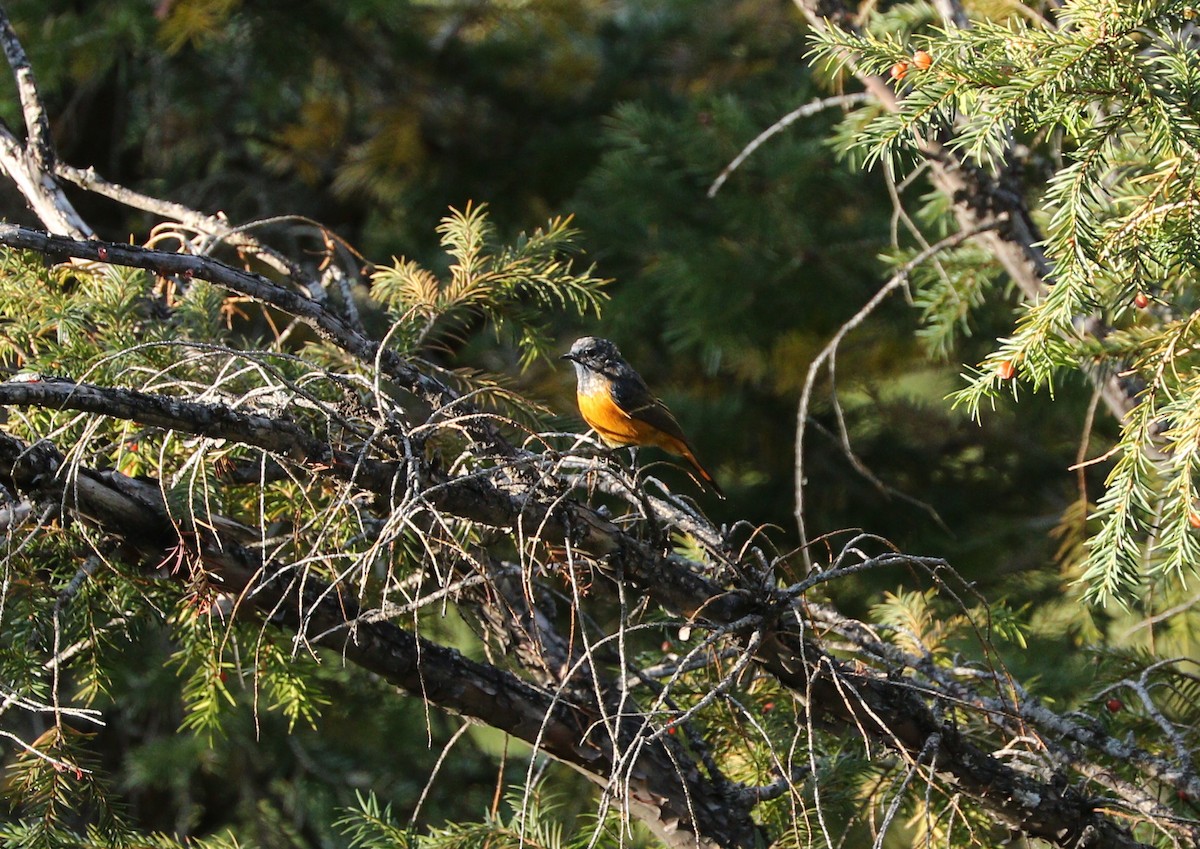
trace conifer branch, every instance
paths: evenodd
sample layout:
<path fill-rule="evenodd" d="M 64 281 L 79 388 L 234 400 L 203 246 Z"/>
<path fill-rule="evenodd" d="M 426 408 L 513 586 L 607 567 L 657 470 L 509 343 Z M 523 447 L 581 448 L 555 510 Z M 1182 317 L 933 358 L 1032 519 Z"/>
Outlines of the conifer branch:
<path fill-rule="evenodd" d="M 333 402 L 273 412 L 253 408 L 256 386 L 237 405 L 193 400 L 240 385 L 220 367 L 211 382 L 180 363 L 140 365 L 177 396 L 51 378 L 0 383 L 0 403 L 34 410 L 9 427 L 25 427 L 30 441 L 0 432 L 0 487 L 10 501 L 0 519 L 39 514 L 85 525 L 51 594 L 54 644 L 48 666 L 58 693 L 60 667 L 82 641 L 61 648 L 59 627 L 78 606 L 59 601 L 91 590 L 95 552 L 119 550 L 120 569 L 133 562 L 138 580 L 168 578 L 199 594 L 216 590 L 222 603 L 212 604 L 294 638 L 294 646 L 320 646 L 400 687 L 408 695 L 499 728 L 581 771 L 670 847 L 756 846 L 793 837 L 807 806 L 786 825 L 754 818 L 790 793 L 798 809 L 807 801 L 802 784 L 822 781 L 819 733 L 861 739 L 871 755 L 882 747 L 895 756 L 880 758 L 870 768 L 899 777 L 885 825 L 912 799 L 916 779 L 977 818 L 1062 847 L 1134 847 L 1146 830 L 1133 831 L 1125 817 L 1141 818 L 1174 842 L 1196 842 L 1196 822 L 1173 814 L 1154 794 L 1162 787 L 1195 793 L 1188 731 L 1154 700 L 1153 681 L 1131 677 L 1121 683 L 1141 698 L 1165 740 L 1164 755 L 1094 732 L 1077 716 L 1059 716 L 1028 697 L 1003 671 L 943 661 L 925 646 L 905 651 L 805 596 L 830 581 L 886 567 L 933 574 L 949 569 L 943 562 L 890 551 L 879 537 L 856 535 L 828 569 L 778 589 L 787 558 L 772 558 L 668 493 L 645 495 L 645 479 L 610 471 L 590 457 L 513 448 L 496 417 L 314 296 L 205 257 L 44 234 L 0 224 L 0 245 L 202 281 L 293 316 L 339 350 L 358 371 L 351 391 L 342 377 L 318 366 L 308 376 L 341 389 L 347 412 Z M 477 208 L 453 215 L 439 228 L 454 260 L 448 282 L 410 262 L 380 271 L 397 313 L 420 303 L 418 342 L 441 316 L 457 310 L 476 316 L 526 297 L 543 307 L 588 308 L 597 302 L 591 275 L 561 283 L 555 245 L 568 232 L 566 221 L 494 256 L 485 251 L 486 222 Z M 222 516 L 223 475 L 206 475 L 206 448 L 162 455 L 138 477 L 111 468 L 123 437 L 99 439 L 107 417 L 225 442 L 261 456 L 259 476 L 237 481 L 293 483 L 298 516 L 285 544 L 268 539 L 267 505 L 246 511 L 260 516 L 260 528 Z M 922 148 L 941 187 L 956 201 L 962 231 L 1008 253 L 1017 282 L 1042 299 L 1049 269 L 1016 186 L 966 168 L 959 157 L 935 140 Z M 451 599 L 471 609 L 514 669 L 476 661 L 387 619 Z M 706 721 L 727 707 L 765 741 L 770 768 L 745 786 L 723 777 Z M 769 688 L 795 705 L 794 749 L 807 734 L 810 764 L 780 757 L 762 724 L 738 701 L 743 683 Z M 632 642 L 644 632 L 665 627 L 663 620 L 633 621 L 630 610 L 655 604 L 703 635 L 677 663 L 642 669 Z M 218 224 L 59 166 L 54 173 L 138 208 L 184 217 L 195 228 L 251 248 Z M 110 339 L 69 360 L 95 371 L 132 352 L 64 309 L 59 325 L 39 333 Z M 614 518 L 579 501 L 590 480 L 632 512 Z M 621 614 L 616 632 L 594 635 L 585 593 Z M 127 319 L 145 294 L 137 285 L 103 290 L 121 304 L 104 316 Z M 420 587 L 436 571 L 438 590 L 415 594 L 409 605 L 388 608 L 394 580 Z M 220 695 L 221 656 L 192 680 Z M 890 282 L 836 338 L 825 356 L 900 281 Z M 564 597 L 570 605 L 568 638 L 545 600 Z M 1111 240 L 1136 242 L 1149 207 Z M 302 680 L 284 711 L 308 716 Z M 301 286 L 314 289 L 286 259 L 271 264 Z M 1002 113 L 980 129 L 971 144 L 992 142 Z M 1052 304 L 1068 321 L 1083 313 L 1064 295 Z M 894 96 L 878 75 L 863 81 L 883 99 Z M 962 14 L 955 0 L 935 0 L 948 21 Z M 416 567 L 383 545 L 416 547 Z M 113 267 L 87 281 L 98 287 L 121 278 Z M 845 4 L 808 3 L 850 21 Z M 1187 145 L 1186 122 L 1176 122 L 1174 144 Z M 12 563 L 33 534 L 5 553 Z M 10 350 L 23 363 L 30 357 L 16 342 Z M 229 356 L 229 372 L 252 357 Z"/>
<path fill-rule="evenodd" d="M 657 553 L 613 525 L 601 526 L 583 507 L 569 507 L 561 520 L 563 528 L 591 523 L 587 536 L 568 535 L 580 552 L 607 553 L 594 563 L 605 573 L 622 575 L 669 609 L 689 611 L 694 622 L 763 634 L 754 652 L 755 663 L 804 700 L 815 718 L 845 726 L 918 759 L 927 752 L 930 767 L 1009 826 L 1067 847 L 1087 835 L 1096 847 L 1130 847 L 1140 845 L 1120 826 L 1095 809 L 1093 801 L 1054 776 L 1042 779 L 1017 771 L 973 744 L 960 730 L 939 721 L 925 698 L 962 705 L 962 696 L 914 689 L 902 679 L 837 660 L 809 636 L 798 603 L 742 591 L 729 591 L 696 574 L 686 560 Z M 444 707 L 486 719 L 596 776 L 604 749 L 581 744 L 569 730 L 591 727 L 563 695 L 549 697 L 491 668 L 482 667 L 386 623 L 359 619 L 354 601 L 339 589 L 311 577 L 299 581 L 293 568 L 265 561 L 227 536 L 181 535 L 167 512 L 159 486 L 80 467 L 64 476 L 64 460 L 50 445 L 27 446 L 8 436 L 0 437 L 0 483 L 67 509 L 136 548 L 150 564 L 162 562 L 163 551 L 182 544 L 193 546 L 205 568 L 221 578 L 220 586 L 306 638 L 334 647 L 347 658 Z M 694 818 L 706 835 L 720 845 L 739 846 L 753 840 L 725 803 L 712 801 L 713 788 L 691 786 L 684 792 L 671 756 L 652 770 L 635 770 L 659 804 L 666 819 L 684 825 Z M 511 528 L 532 509 L 524 496 L 511 507 Z M 639 758 L 658 757 L 643 745 Z M 359 622 L 354 628 L 341 627 L 349 619 Z M 641 719 L 629 727 L 650 727 Z M 532 512 L 555 514 L 544 506 Z"/>
<path fill-rule="evenodd" d="M 634 751 L 627 788 L 622 788 L 623 803 L 648 824 L 667 845 L 685 849 L 696 846 L 751 847 L 759 843 L 758 829 L 749 817 L 749 805 L 733 806 L 733 795 L 706 783 L 683 750 L 668 738 L 644 737 L 651 727 L 637 717 L 620 718 L 619 752 L 612 751 L 594 730 L 604 726 L 596 709 L 535 687 L 503 670 L 467 659 L 459 653 L 386 622 L 359 621 L 351 630 L 339 626 L 359 617 L 353 597 L 312 577 L 300 579 L 294 566 L 269 561 L 220 533 L 180 536 L 158 487 L 119 475 L 78 468 L 69 482 L 59 473 L 65 466 L 64 458 L 50 445 L 26 446 L 6 435 L 0 435 L 0 480 L 13 488 L 65 506 L 138 551 L 147 565 L 160 563 L 170 546 L 187 545 L 222 591 L 237 596 L 239 606 L 251 606 L 276 623 L 389 680 L 410 694 L 508 732 L 573 767 L 604 787 L 614 778 L 613 759 Z M 173 576 L 186 581 L 188 574 L 178 569 Z"/>
<path fill-rule="evenodd" d="M 1028 301 L 1035 303 L 1045 298 L 1055 273 L 1042 247 L 1045 237 L 1033 219 L 1022 193 L 1022 187 L 1009 170 L 993 176 L 965 160 L 930 133 L 917 135 L 914 146 L 930 166 L 930 179 L 938 190 L 953 202 L 953 213 L 963 231 L 982 230 L 979 240 L 1001 265 Z M 1112 370 L 1093 367 L 1085 369 L 1111 413 L 1120 421 L 1136 406 L 1139 387 L 1136 382 L 1120 380 Z M 816 33 L 828 33 L 831 21 L 848 33 L 860 33 L 857 18 L 850 5 L 838 0 L 793 0 Z M 858 79 L 883 107 L 895 114 L 900 108 L 900 102 L 883 77 L 864 68 L 854 58 L 843 52 L 842 59 Z M 1077 326 L 1086 332 L 1103 335 L 1105 330 L 1095 317 L 1079 315 Z M 961 7 L 955 3 L 940 3 L 941 13 L 957 25 L 964 18 Z"/>
<path fill-rule="evenodd" d="M 53 257 L 80 259 L 148 270 L 160 276 L 201 279 L 292 315 L 310 326 L 322 337 L 348 353 L 363 365 L 373 368 L 377 365 L 385 375 L 435 409 L 458 404 L 461 396 L 456 391 L 420 372 L 397 353 L 364 336 L 325 306 L 258 274 L 234 268 L 211 257 L 182 254 L 145 248 L 133 245 L 58 236 L 12 224 L 0 224 L 0 244 L 15 248 L 33 250 Z M 504 442 L 492 430 L 488 435 L 500 446 Z"/>
<path fill-rule="evenodd" d="M 75 410 L 137 422 L 143 425 L 217 439 L 227 439 L 312 463 L 329 462 L 335 454 L 329 444 L 314 437 L 294 423 L 278 417 L 238 411 L 225 405 L 195 402 L 159 394 L 75 382 L 64 378 L 46 378 L 30 379 L 23 377 L 19 380 L 0 383 L 0 405 L 41 407 L 50 410 Z"/>

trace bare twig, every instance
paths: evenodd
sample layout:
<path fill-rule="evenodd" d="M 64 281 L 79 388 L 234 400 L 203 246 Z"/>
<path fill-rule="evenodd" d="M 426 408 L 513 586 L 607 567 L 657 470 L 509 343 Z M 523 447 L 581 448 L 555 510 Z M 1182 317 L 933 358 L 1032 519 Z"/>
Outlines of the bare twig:
<path fill-rule="evenodd" d="M 709 187 L 706 195 L 710 198 L 715 197 L 731 174 L 747 160 L 765 142 L 798 120 L 812 116 L 826 109 L 852 106 L 870 100 L 871 96 L 866 93 L 850 93 L 816 100 L 802 106 L 785 115 L 747 144 L 743 149 L 721 172 Z"/>
<path fill-rule="evenodd" d="M 27 132 L 27 142 L 23 146 L 6 126 L 0 125 L 0 166 L 12 179 L 34 212 L 45 225 L 55 231 L 77 237 L 89 237 L 93 232 L 75 209 L 50 172 L 56 159 L 50 136 L 49 125 L 32 70 L 24 50 L 12 27 L 6 11 L 0 6 L 0 42 L 15 78 Z"/>

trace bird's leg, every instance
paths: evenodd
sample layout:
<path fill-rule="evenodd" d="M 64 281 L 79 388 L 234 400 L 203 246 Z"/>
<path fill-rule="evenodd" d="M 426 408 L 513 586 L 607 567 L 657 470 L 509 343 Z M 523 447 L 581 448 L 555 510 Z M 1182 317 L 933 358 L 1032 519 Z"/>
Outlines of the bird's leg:
<path fill-rule="evenodd" d="M 618 455 L 619 446 L 613 446 L 603 441 L 598 432 L 593 429 L 588 434 L 595 434 L 600 445 L 600 450 L 593 456 L 598 464 L 608 470 L 609 474 L 616 477 L 625 470 Z"/>
<path fill-rule="evenodd" d="M 635 487 L 640 489 L 640 477 L 641 471 L 638 462 L 638 452 L 639 446 L 629 445 L 630 457 L 630 470 Z"/>
<path fill-rule="evenodd" d="M 655 546 L 666 542 L 666 525 L 660 527 L 658 522 L 654 520 L 655 512 L 649 495 L 645 489 L 642 478 L 643 471 L 638 462 L 639 446 L 630 445 L 630 473 L 632 477 L 633 489 L 633 497 L 640 506 L 643 517 L 651 520 L 644 527 L 644 532 L 639 530 L 639 537 L 652 540 Z"/>
<path fill-rule="evenodd" d="M 639 446 L 633 445 L 625 446 L 611 446 L 602 456 L 604 460 L 618 477 L 622 474 L 628 475 L 635 489 L 640 488 L 640 469 L 637 460 Z M 622 447 L 629 449 L 630 460 L 628 465 L 621 461 L 621 451 Z"/>

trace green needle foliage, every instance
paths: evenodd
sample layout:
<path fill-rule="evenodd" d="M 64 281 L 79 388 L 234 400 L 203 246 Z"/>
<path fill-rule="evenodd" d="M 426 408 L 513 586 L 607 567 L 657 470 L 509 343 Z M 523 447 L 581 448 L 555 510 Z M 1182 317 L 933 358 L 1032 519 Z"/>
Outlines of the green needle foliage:
<path fill-rule="evenodd" d="M 620 840 L 621 823 L 615 815 L 600 824 L 567 814 L 570 798 L 567 793 L 550 791 L 541 783 L 526 787 L 511 788 L 503 800 L 505 810 L 489 812 L 480 821 L 450 824 L 421 835 L 399 825 L 389 805 L 381 805 L 374 795 L 359 796 L 357 806 L 334 825 L 349 838 L 350 849 L 521 849 L 614 849 L 619 846 L 635 847 L 647 843 L 640 829 Z"/>
<path fill-rule="evenodd" d="M 581 274 L 573 271 L 569 256 L 576 233 L 566 219 L 556 218 L 530 235 L 522 234 L 512 246 L 498 246 L 494 227 L 487 220 L 485 207 L 468 205 L 463 212 L 453 211 L 438 227 L 441 243 L 450 256 L 449 278 L 443 282 L 432 272 L 409 260 L 396 260 L 393 266 L 376 271 L 373 276 L 373 293 L 388 309 L 394 321 L 390 335 L 402 351 L 444 340 L 446 335 L 461 332 L 471 319 L 484 315 L 499 333 L 510 327 L 525 366 L 548 354 L 555 341 L 548 331 L 549 316 L 561 311 L 598 316 L 605 282 L 593 276 L 591 268 Z"/>
<path fill-rule="evenodd" d="M 182 833 L 204 833 L 203 811 L 232 806 L 223 824 L 242 824 L 266 846 L 315 845 L 290 833 L 302 821 L 331 845 L 334 810 L 352 802 L 355 784 L 346 773 L 361 768 L 394 784 L 387 798 L 416 798 L 423 769 L 376 746 L 378 738 L 433 739 L 441 724 L 421 711 L 381 707 L 380 686 L 357 682 L 341 662 L 330 663 L 252 618 L 241 617 L 182 542 L 159 565 L 164 581 L 81 521 L 43 533 L 9 528 L 0 575 L 0 684 L 5 698 L 0 733 L 18 745 L 0 789 L 0 844 L 36 849 L 86 845 L 146 845 L 145 833 L 127 825 L 119 798 L 133 798 L 133 822 L 171 825 Z M 362 402 L 376 373 L 311 336 L 287 340 L 264 309 L 197 279 L 167 280 L 139 270 L 47 265 L 44 258 L 6 250 L 0 261 L 0 368 L 17 381 L 71 380 L 260 410 L 350 442 L 372 432 Z M 10 408 L 5 430 L 33 445 L 43 439 L 65 446 L 69 462 L 153 480 L 184 537 L 217 521 L 244 523 L 250 539 L 320 580 L 353 586 L 365 596 L 379 597 L 426 569 L 449 569 L 478 536 L 469 521 L 444 521 L 435 535 L 367 512 L 339 486 L 267 471 L 273 461 L 248 446 L 49 407 Z M 555 311 L 592 312 L 602 301 L 604 280 L 572 268 L 574 231 L 561 218 L 509 244 L 499 241 L 481 206 L 446 217 L 440 231 L 452 261 L 444 281 L 406 261 L 376 273 L 372 291 L 355 290 L 364 316 L 390 318 L 380 335 L 399 354 L 417 359 L 438 354 L 449 340 L 492 331 L 512 337 L 529 360 L 551 344 L 540 321 Z M 101 777 L 113 774 L 97 753 L 124 751 L 118 793 Z M 435 636 L 451 627 L 435 615 L 421 628 Z M 322 712 L 334 699 L 353 729 Z M 179 847 L 181 841 L 160 834 L 152 844 Z M 216 835 L 204 846 L 241 845 Z M 273 738 L 280 748 L 264 752 L 262 739 Z M 37 527 L 60 521 L 51 510 Z M 260 788 L 258 772 L 276 777 Z M 248 483 L 233 479 L 248 468 Z M 335 360 L 337 372 L 318 365 Z"/>
<path fill-rule="evenodd" d="M 1102 380 L 1116 374 L 1137 403 L 1125 418 L 1107 483 L 1094 512 L 1094 527 L 1081 580 L 1094 600 L 1127 603 L 1158 580 L 1186 581 L 1200 563 L 1196 469 L 1200 440 L 1200 381 L 1196 375 L 1197 258 L 1200 254 L 1200 150 L 1200 58 L 1191 3 L 1080 0 L 1066 3 L 1046 19 L 1030 9 L 959 28 L 931 27 L 932 9 L 925 3 L 904 4 L 881 14 L 866 34 L 830 29 L 817 37 L 815 53 L 838 68 L 853 60 L 859 69 L 892 77 L 900 99 L 897 110 L 878 114 L 849 139 L 855 154 L 898 171 L 926 156 L 935 144 L 957 153 L 970 169 L 1019 176 L 1029 191 L 1025 198 L 1046 234 L 1041 246 L 1052 269 L 1043 294 L 1018 314 L 1010 334 L 974 369 L 953 399 L 974 415 L 1021 387 L 1050 392 L 1076 374 Z M 916 296 L 927 320 L 926 338 L 937 346 L 998 283 L 986 256 L 967 263 L 961 249 Z M 914 62 L 918 50 L 932 61 Z"/>

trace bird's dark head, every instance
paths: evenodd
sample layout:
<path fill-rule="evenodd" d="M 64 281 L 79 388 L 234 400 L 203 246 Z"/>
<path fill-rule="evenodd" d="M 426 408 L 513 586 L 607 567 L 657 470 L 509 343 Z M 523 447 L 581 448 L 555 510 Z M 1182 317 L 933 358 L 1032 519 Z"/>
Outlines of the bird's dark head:
<path fill-rule="evenodd" d="M 575 363 L 579 366 L 599 371 L 610 369 L 624 362 L 618 349 L 611 341 L 599 337 L 587 336 L 575 341 L 569 352 L 561 357 Z"/>

